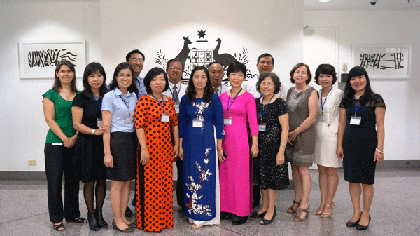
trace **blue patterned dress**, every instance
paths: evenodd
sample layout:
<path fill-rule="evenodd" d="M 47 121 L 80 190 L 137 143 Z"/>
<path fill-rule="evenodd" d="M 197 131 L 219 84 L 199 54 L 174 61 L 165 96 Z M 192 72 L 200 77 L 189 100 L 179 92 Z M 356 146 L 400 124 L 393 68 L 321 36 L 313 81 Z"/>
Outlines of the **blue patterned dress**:
<path fill-rule="evenodd" d="M 211 97 L 212 101 L 208 104 L 201 98 L 196 98 L 194 102 L 190 103 L 187 96 L 183 96 L 180 104 L 179 123 L 180 138 L 183 138 L 183 179 L 185 210 L 186 215 L 193 220 L 198 222 L 209 221 L 217 217 L 218 219 L 220 213 L 217 209 L 218 196 L 216 196 L 218 192 L 217 163 L 218 163 L 214 127 L 216 127 L 216 139 L 224 139 L 223 122 L 223 109 L 218 96 L 213 94 Z M 201 120 L 201 127 L 193 127 L 193 120 Z"/>

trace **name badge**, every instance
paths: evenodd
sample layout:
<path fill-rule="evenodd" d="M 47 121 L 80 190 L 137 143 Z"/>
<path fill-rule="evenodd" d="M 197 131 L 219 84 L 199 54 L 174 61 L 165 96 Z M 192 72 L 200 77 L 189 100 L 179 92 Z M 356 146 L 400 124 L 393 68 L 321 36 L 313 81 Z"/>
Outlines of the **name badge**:
<path fill-rule="evenodd" d="M 360 125 L 361 119 L 361 117 L 359 116 L 351 116 L 350 124 L 355 125 Z"/>
<path fill-rule="evenodd" d="M 178 115 L 179 113 L 179 105 L 175 105 L 175 110 Z"/>
<path fill-rule="evenodd" d="M 224 121 L 224 125 L 232 125 L 232 118 L 230 117 L 225 117 L 223 121 Z"/>
<path fill-rule="evenodd" d="M 203 122 L 201 120 L 195 119 L 192 121 L 192 127 L 195 127 L 202 128 L 202 126 Z"/>
<path fill-rule="evenodd" d="M 319 115 L 318 120 L 318 122 L 326 122 L 326 116 L 323 115 Z"/>
<path fill-rule="evenodd" d="M 162 113 L 161 121 L 164 122 L 169 122 L 169 114 L 167 113 Z"/>
<path fill-rule="evenodd" d="M 263 132 L 267 131 L 266 130 L 266 123 L 259 123 L 258 126 L 258 131 Z"/>
<path fill-rule="evenodd" d="M 97 118 L 97 126 L 100 127 L 103 123 L 102 119 L 101 118 Z"/>

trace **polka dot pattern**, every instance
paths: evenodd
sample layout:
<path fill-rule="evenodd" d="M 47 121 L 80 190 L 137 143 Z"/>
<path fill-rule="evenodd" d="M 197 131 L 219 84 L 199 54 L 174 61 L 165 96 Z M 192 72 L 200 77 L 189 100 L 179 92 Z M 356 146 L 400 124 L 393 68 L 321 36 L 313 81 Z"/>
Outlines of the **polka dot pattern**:
<path fill-rule="evenodd" d="M 173 148 L 171 140 L 171 127 L 178 125 L 173 99 L 169 98 L 169 101 L 164 101 L 164 110 L 155 99 L 147 96 L 144 96 L 139 99 L 135 109 L 135 125 L 136 129 L 143 128 L 145 132 L 147 146 L 149 153 L 149 163 L 145 165 L 137 164 L 137 183 L 136 187 L 137 195 L 136 204 L 137 228 L 152 232 L 160 232 L 162 229 L 174 227 L 173 208 Z M 170 122 L 161 122 L 162 113 L 168 113 L 170 118 Z"/>

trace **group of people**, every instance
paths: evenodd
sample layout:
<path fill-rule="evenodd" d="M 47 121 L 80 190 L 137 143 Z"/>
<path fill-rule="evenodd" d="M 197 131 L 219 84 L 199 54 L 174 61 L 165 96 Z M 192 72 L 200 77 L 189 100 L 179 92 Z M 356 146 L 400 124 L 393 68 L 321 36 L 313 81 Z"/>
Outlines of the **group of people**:
<path fill-rule="evenodd" d="M 328 64 L 322 64 L 316 69 L 315 82 L 323 88 L 318 92 L 309 85 L 312 76 L 308 66 L 299 62 L 290 72 L 290 81 L 296 86 L 286 90 L 274 72 L 274 57 L 266 53 L 258 56 L 257 65 L 260 75 L 245 82 L 247 67 L 237 61 L 227 66 L 226 72 L 230 85 L 222 84 L 226 68 L 220 62 L 213 62 L 208 67 L 198 66 L 193 69 L 187 84 L 182 81 L 184 65 L 176 59 L 168 60 L 166 71 L 156 67 L 149 70 L 144 78 L 140 77 L 145 57 L 137 48 L 127 54 L 126 61 L 116 67 L 110 84 L 106 86 L 106 73 L 100 63 L 92 62 L 86 66 L 83 76 L 83 92 L 76 91 L 75 67 L 69 61 L 62 61 L 56 66 L 54 86 L 44 94 L 43 106 L 45 119 L 49 127 L 45 147 L 45 167 L 48 183 L 48 204 L 50 219 L 55 230 L 64 231 L 63 217 L 67 222 L 88 223 L 91 231 L 109 227 L 102 214 L 106 188 L 106 179 L 111 180 L 110 200 L 114 216 L 112 228 L 122 232 L 132 232 L 134 227 L 151 232 L 158 232 L 174 226 L 173 185 L 173 162 L 176 162 L 177 174 L 176 197 L 181 213 L 188 217 L 192 229 L 219 223 L 221 219 L 231 219 L 233 225 L 244 224 L 249 217 L 260 218 L 260 225 L 271 224 L 276 216 L 276 192 L 289 186 L 288 163 L 291 162 L 295 198 L 287 213 L 297 213 L 293 219 L 296 223 L 308 218 L 311 183 L 309 168 L 314 163 L 318 165 L 321 203 L 315 214 L 325 218 L 331 216 L 334 208 L 333 200 L 338 184 L 337 168 L 344 166 L 344 179 L 348 181 L 354 214 L 345 225 L 366 230 L 370 222 L 370 208 L 372 200 L 375 168 L 383 159 L 385 105 L 381 95 L 373 93 L 366 70 L 361 67 L 354 67 L 350 71 L 344 92 L 333 87 L 337 79 L 335 68 Z M 127 219 L 130 185 L 135 178 L 135 223 Z M 79 180 L 84 183 L 83 193 L 88 212 L 87 219 L 80 217 L 78 200 Z M 62 173 L 65 177 L 63 206 L 61 192 Z M 360 196 L 363 191 L 363 212 L 360 205 Z"/>

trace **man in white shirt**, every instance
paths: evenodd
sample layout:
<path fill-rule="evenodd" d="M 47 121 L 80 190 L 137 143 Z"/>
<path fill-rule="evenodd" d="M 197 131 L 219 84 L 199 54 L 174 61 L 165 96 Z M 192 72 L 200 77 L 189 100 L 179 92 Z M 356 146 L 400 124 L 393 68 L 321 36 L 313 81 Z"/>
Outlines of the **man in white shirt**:
<path fill-rule="evenodd" d="M 136 84 L 137 90 L 138 90 L 136 94 L 138 98 L 142 96 L 147 94 L 146 87 L 144 86 L 143 79 L 140 75 L 141 72 L 143 68 L 143 65 L 145 58 L 144 54 L 137 49 L 133 50 L 127 54 L 126 58 L 126 62 L 132 67 L 134 71 L 134 75 L 133 75 L 136 79 Z"/>
<path fill-rule="evenodd" d="M 230 86 L 223 84 L 222 81 L 225 75 L 223 66 L 218 62 L 213 62 L 209 64 L 209 75 L 214 91 L 214 93 L 218 95 L 219 96 L 223 93 L 230 90 Z"/>
<path fill-rule="evenodd" d="M 179 111 L 179 105 L 183 96 L 185 95 L 185 91 L 187 87 L 187 84 L 182 83 L 182 78 L 184 66 L 183 65 L 180 60 L 174 59 L 172 59 L 168 61 L 167 66 L 167 71 L 169 82 L 169 90 L 164 91 L 163 94 L 169 97 L 170 97 L 174 100 L 176 112 L 178 115 Z"/>
<path fill-rule="evenodd" d="M 257 67 L 260 75 L 263 73 L 268 72 L 272 72 L 274 68 L 274 59 L 272 55 L 267 53 L 266 53 L 259 55 L 257 62 Z M 256 84 L 258 80 L 258 77 L 254 77 L 256 78 L 252 78 L 245 83 L 244 82 L 243 88 L 254 96 L 254 98 L 258 98 L 262 95 L 256 90 Z M 275 94 L 286 102 L 287 90 L 284 85 L 284 83 L 282 83 L 282 85 L 278 94 Z"/>
<path fill-rule="evenodd" d="M 174 101 L 176 112 L 178 117 L 179 111 L 179 106 L 182 98 L 185 94 L 185 89 L 186 91 L 187 85 L 182 82 L 182 77 L 184 67 L 180 60 L 174 59 L 170 59 L 167 64 L 167 71 L 169 82 L 169 89 L 163 92 L 164 95 L 171 97 Z M 177 173 L 177 182 L 176 189 L 177 203 L 181 208 L 180 213 L 185 215 L 185 210 L 183 190 L 183 161 L 179 157 L 176 161 Z"/>

